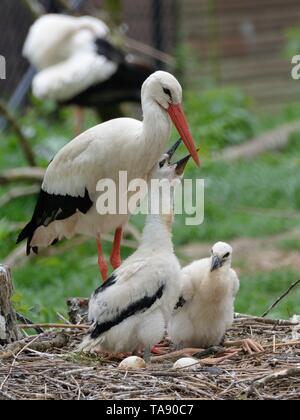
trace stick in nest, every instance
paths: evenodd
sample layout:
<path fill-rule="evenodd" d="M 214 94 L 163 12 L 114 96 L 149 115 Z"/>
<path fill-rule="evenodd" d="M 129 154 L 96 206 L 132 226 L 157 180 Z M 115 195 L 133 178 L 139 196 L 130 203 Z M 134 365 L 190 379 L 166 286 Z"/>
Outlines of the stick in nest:
<path fill-rule="evenodd" d="M 85 325 L 63 324 L 31 324 L 25 323 L 27 324 L 18 324 L 19 328 L 24 329 L 35 329 L 35 330 L 43 328 L 44 329 L 69 329 L 86 330 L 90 328 L 90 326 L 89 325 Z"/>
<path fill-rule="evenodd" d="M 271 382 L 277 381 L 277 380 L 300 376 L 300 366 L 296 366 L 298 367 L 281 370 L 271 374 L 259 379 L 253 381 L 250 387 L 247 388 L 246 392 L 248 395 L 254 393 L 256 388 L 258 388 L 263 387 Z"/>
<path fill-rule="evenodd" d="M 10 359 L 20 352 L 25 350 L 25 348 L 42 352 L 48 351 L 54 348 L 62 348 L 68 345 L 70 338 L 67 334 L 61 333 L 49 340 L 49 339 L 38 342 L 32 342 L 28 343 L 24 340 L 13 343 L 7 346 L 4 351 L 0 352 L 0 360 Z M 37 336 L 36 339 L 40 338 L 40 336 Z"/>
<path fill-rule="evenodd" d="M 300 284 L 300 279 L 296 281 L 282 294 L 269 308 L 262 316 L 264 318 L 282 301 L 292 290 Z"/>

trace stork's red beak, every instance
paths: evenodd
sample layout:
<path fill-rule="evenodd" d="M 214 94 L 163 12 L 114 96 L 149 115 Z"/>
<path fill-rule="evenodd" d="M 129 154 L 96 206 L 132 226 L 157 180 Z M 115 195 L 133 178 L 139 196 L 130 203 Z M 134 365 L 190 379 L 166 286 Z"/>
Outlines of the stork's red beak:
<path fill-rule="evenodd" d="M 188 150 L 197 165 L 200 166 L 200 162 L 192 135 L 190 131 L 188 123 L 182 107 L 179 103 L 179 105 L 170 104 L 168 109 L 168 113 L 170 117 Z"/>

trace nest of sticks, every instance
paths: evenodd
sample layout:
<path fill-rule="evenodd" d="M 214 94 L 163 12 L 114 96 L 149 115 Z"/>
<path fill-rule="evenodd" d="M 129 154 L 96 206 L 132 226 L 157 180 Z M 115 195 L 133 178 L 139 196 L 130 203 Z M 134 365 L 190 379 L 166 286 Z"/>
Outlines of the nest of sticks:
<path fill-rule="evenodd" d="M 150 400 L 157 399 L 165 400 L 196 399 L 210 400 L 249 399 L 295 400 L 300 398 L 300 324 L 287 321 L 277 321 L 261 318 L 244 317 L 235 320 L 233 327 L 227 334 L 227 340 L 236 341 L 250 338 L 260 343 L 265 351 L 261 353 L 248 354 L 240 346 L 214 349 L 214 354 L 209 355 L 199 349 L 188 349 L 181 351 L 180 355 L 168 343 L 163 356 L 154 356 L 147 368 L 133 371 L 125 371 L 118 368 L 121 356 L 104 354 L 94 355 L 86 355 L 74 353 L 85 332 L 79 329 L 51 330 L 45 333 L 27 338 L 2 348 L 0 352 L 0 400 L 17 400 L 21 399 L 40 400 L 92 400 L 96 399 L 113 400 L 136 399 Z M 193 355 L 198 361 L 192 369 L 173 370 L 173 362 L 185 355 Z"/>

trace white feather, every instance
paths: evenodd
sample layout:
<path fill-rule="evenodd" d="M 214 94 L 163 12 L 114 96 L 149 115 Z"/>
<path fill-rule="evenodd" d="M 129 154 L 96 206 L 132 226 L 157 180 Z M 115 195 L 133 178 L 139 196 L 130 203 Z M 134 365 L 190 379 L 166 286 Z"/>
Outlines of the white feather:
<path fill-rule="evenodd" d="M 93 34 L 93 39 L 96 37 L 103 38 L 108 35 L 109 29 L 103 21 L 90 17 L 80 17 L 80 18 L 56 14 L 49 14 L 41 17 L 31 27 L 23 48 L 23 55 L 39 70 L 41 70 L 65 60 L 77 51 L 76 37 L 80 31 L 87 30 Z"/>
<path fill-rule="evenodd" d="M 107 80 L 117 71 L 117 65 L 97 53 L 97 47 L 94 41 L 98 38 L 106 38 L 110 31 L 104 22 L 98 19 L 86 16 L 82 17 L 73 17 L 64 15 L 50 14 L 38 19 L 31 27 L 23 48 L 23 55 L 37 68 L 38 72 L 33 81 L 33 94 L 40 99 L 50 99 L 58 101 L 65 101 L 70 99 L 93 85 Z"/>
<path fill-rule="evenodd" d="M 58 101 L 66 101 L 81 93 L 91 86 L 97 83 L 103 82 L 111 77 L 117 71 L 117 65 L 104 57 L 92 52 L 85 52 L 80 50 L 68 59 L 44 70 L 37 74 L 33 81 L 33 95 L 41 99 L 50 99 Z"/>

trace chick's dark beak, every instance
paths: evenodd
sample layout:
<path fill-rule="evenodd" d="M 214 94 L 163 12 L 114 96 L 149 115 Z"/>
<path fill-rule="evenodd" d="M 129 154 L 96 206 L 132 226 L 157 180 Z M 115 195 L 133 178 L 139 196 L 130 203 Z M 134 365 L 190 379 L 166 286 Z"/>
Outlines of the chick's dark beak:
<path fill-rule="evenodd" d="M 180 160 L 176 163 L 175 164 L 175 171 L 178 176 L 182 176 L 185 170 L 187 164 L 191 157 L 191 155 L 189 155 Z"/>
<path fill-rule="evenodd" d="M 176 167 L 175 171 L 178 176 L 182 176 L 185 170 L 187 164 L 192 156 L 191 154 L 185 157 L 177 162 L 176 164 L 175 162 L 175 167 Z M 198 154 L 199 149 L 197 149 L 196 151 Z"/>
<path fill-rule="evenodd" d="M 173 146 L 165 153 L 168 157 L 168 161 L 170 162 L 173 156 L 177 150 L 180 145 L 182 141 L 182 140 L 180 137 Z M 166 159 L 162 159 L 164 160 L 160 161 L 159 165 L 161 168 L 165 165 L 166 161 Z"/>
<path fill-rule="evenodd" d="M 212 258 L 211 271 L 212 272 L 222 267 L 223 263 L 221 258 L 218 256 L 214 255 Z"/>

